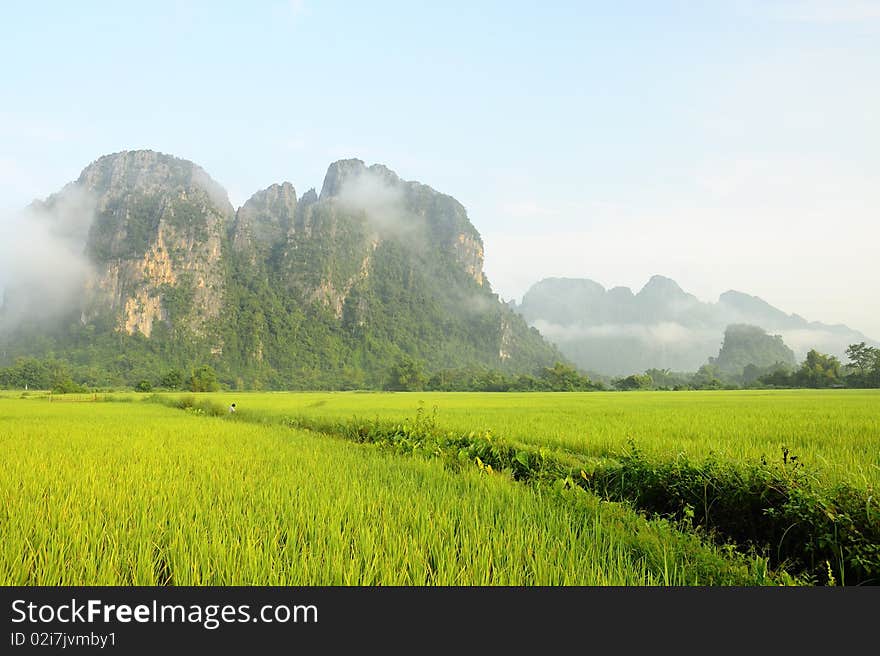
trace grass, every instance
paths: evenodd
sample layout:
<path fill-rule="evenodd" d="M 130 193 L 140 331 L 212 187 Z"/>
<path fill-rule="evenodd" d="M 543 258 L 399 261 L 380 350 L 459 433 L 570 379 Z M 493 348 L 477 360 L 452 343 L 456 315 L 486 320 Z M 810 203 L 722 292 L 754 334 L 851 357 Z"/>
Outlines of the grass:
<path fill-rule="evenodd" d="M 363 441 L 376 441 L 404 450 L 429 449 L 446 457 L 464 454 L 472 461 L 505 469 L 524 480 L 565 479 L 609 499 L 626 501 L 640 510 L 667 517 L 746 551 L 756 549 L 770 559 L 770 564 L 818 583 L 877 584 L 880 580 L 880 519 L 875 490 L 878 450 L 875 404 L 878 392 L 801 392 L 795 393 L 597 394 L 371 394 L 316 394 L 189 397 L 185 403 L 205 404 L 221 415 L 229 398 L 239 398 L 236 419 L 264 422 L 281 422 Z M 618 436 L 612 447 L 580 442 L 552 431 L 569 419 L 576 428 L 608 427 L 598 419 L 616 413 L 648 435 L 646 442 Z M 413 420 L 401 420 L 401 402 L 417 402 L 417 416 L 426 415 L 425 398 L 436 401 L 430 416 L 433 427 L 427 441 L 412 431 Z M 796 426 L 807 434 L 796 440 L 807 452 L 795 452 L 785 443 L 762 439 L 753 426 L 772 426 L 777 421 L 781 433 Z M 719 417 L 728 419 L 727 431 L 742 438 L 695 441 L 669 426 L 717 435 Z M 478 421 L 490 418 L 509 431 L 470 430 Z M 520 416 L 543 421 L 543 431 L 523 432 Z M 375 410 L 374 420 L 342 413 L 364 405 Z M 473 424 L 461 424 L 469 408 Z M 837 439 L 822 439 L 825 434 L 837 434 Z M 453 412 L 440 413 L 441 403 Z"/>
<path fill-rule="evenodd" d="M 564 449 L 595 457 L 613 457 L 627 450 L 631 440 L 648 456 L 664 459 L 683 453 L 692 458 L 712 456 L 723 461 L 738 462 L 781 459 L 784 447 L 827 484 L 844 482 L 860 487 L 880 485 L 880 390 L 798 390 L 790 391 L 650 392 L 620 393 L 356 393 L 225 393 L 210 396 L 224 407 L 235 401 L 241 414 L 272 418 L 303 416 L 327 420 L 368 419 L 380 418 L 398 421 L 413 414 L 421 403 L 429 413 L 435 406 L 441 427 L 461 433 L 485 432 L 537 446 Z"/>
<path fill-rule="evenodd" d="M 73 402 L 13 399 L 0 396 L 0 500 L 0 585 L 752 585 L 787 581 L 768 572 L 764 559 L 744 557 L 712 545 L 666 521 L 649 521 L 622 504 L 608 503 L 579 488 L 558 490 L 523 484 L 477 467 L 451 468 L 440 458 L 395 457 L 376 446 L 352 443 L 301 430 L 212 416 L 210 412 L 180 412 L 160 404 Z M 237 395 L 237 403 L 256 413 L 256 402 L 275 402 L 279 412 L 325 399 L 327 395 Z M 224 408 L 229 397 L 212 397 L 208 402 Z"/>

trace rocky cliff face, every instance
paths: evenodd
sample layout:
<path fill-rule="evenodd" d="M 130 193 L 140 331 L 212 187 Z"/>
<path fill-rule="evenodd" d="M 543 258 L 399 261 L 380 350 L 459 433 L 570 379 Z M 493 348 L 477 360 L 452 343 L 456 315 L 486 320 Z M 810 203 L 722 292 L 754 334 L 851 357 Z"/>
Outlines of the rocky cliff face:
<path fill-rule="evenodd" d="M 280 184 L 274 184 L 267 188 L 256 193 L 237 211 L 232 239 L 232 247 L 239 252 L 247 252 L 253 258 L 263 255 L 285 241 L 293 226 L 297 208 L 297 197 L 295 189 L 291 183 L 285 182 Z"/>
<path fill-rule="evenodd" d="M 479 285 L 483 285 L 483 246 L 481 237 L 468 218 L 465 208 L 456 200 L 421 183 L 401 180 L 396 173 L 381 165 L 366 166 L 360 159 L 340 160 L 329 166 L 319 199 L 350 215 L 360 215 L 365 219 L 371 233 L 377 238 L 407 240 L 412 245 L 445 253 Z"/>
<path fill-rule="evenodd" d="M 349 300 L 366 285 L 377 258 L 385 256 L 390 250 L 379 247 L 386 243 L 404 245 L 412 267 L 429 271 L 438 267 L 456 266 L 479 286 L 483 285 L 483 246 L 479 235 L 470 222 L 463 207 L 455 200 L 419 183 L 402 181 L 396 173 L 381 165 L 366 166 L 360 159 L 337 161 L 329 166 L 319 197 L 312 189 L 298 204 L 291 186 L 275 185 L 255 195 L 239 210 L 233 242 L 237 249 L 248 243 L 253 254 L 256 247 L 276 254 L 278 271 L 284 288 L 305 303 L 317 302 L 325 307 L 338 319 L 342 318 Z M 356 307 L 350 308 L 363 322 L 364 299 L 360 297 Z"/>
<path fill-rule="evenodd" d="M 88 166 L 77 180 L 39 205 L 49 208 L 85 198 L 89 217 L 82 225 L 59 225 L 76 232 L 91 269 L 81 298 L 79 343 L 101 337 L 108 326 L 114 335 L 140 336 L 176 345 L 150 347 L 150 351 L 208 360 L 235 376 L 246 374 L 258 384 L 268 376 L 276 386 L 319 384 L 353 380 L 380 384 L 383 373 L 401 353 L 421 358 L 430 369 L 479 365 L 529 372 L 558 360 L 560 354 L 497 298 L 483 276 L 483 243 L 460 202 L 423 184 L 404 180 L 383 165 L 367 166 L 358 159 L 337 161 L 329 166 L 319 195 L 312 188 L 299 198 L 291 182 L 276 183 L 256 193 L 235 212 L 222 188 L 194 163 L 152 151 L 126 151 L 102 157 Z M 139 349 L 148 342 L 135 339 L 125 342 Z"/>
<path fill-rule="evenodd" d="M 796 363 L 795 354 L 783 341 L 780 335 L 768 335 L 762 328 L 740 324 L 732 324 L 725 331 L 723 343 L 717 358 L 710 360 L 721 373 L 736 376 L 741 375 L 745 367 L 749 365 L 760 368 L 766 368 L 779 364 L 794 367 Z"/>
<path fill-rule="evenodd" d="M 128 151 L 102 157 L 84 170 L 72 188 L 87 193 L 95 200 L 95 215 L 89 231 L 85 249 L 94 266 L 94 274 L 87 284 L 82 316 L 84 323 L 102 313 L 112 313 L 119 329 L 131 334 L 138 332 L 149 338 L 157 322 L 173 320 L 199 334 L 207 333 L 207 324 L 218 317 L 222 307 L 225 280 L 222 261 L 225 233 L 233 215 L 226 193 L 200 168 L 190 162 L 151 151 Z M 50 197 L 48 205 L 58 200 Z M 62 194 L 71 193 L 69 186 Z"/>

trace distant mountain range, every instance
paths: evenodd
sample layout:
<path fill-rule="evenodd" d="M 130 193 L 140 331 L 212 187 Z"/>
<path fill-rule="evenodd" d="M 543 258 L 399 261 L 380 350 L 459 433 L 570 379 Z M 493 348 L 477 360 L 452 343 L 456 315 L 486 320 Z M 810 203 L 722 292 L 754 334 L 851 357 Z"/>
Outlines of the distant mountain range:
<path fill-rule="evenodd" d="M 809 321 L 796 314 L 787 314 L 758 297 L 731 290 L 722 294 L 717 303 L 707 303 L 686 292 L 674 280 L 655 274 L 637 294 L 627 287 L 606 288 L 590 279 L 547 278 L 532 286 L 515 309 L 578 366 L 589 371 L 610 375 L 622 375 L 644 371 L 649 368 L 664 368 L 676 371 L 693 371 L 718 354 L 727 327 L 733 324 L 744 324 L 759 327 L 771 334 L 778 334 L 800 360 L 811 348 L 845 359 L 844 352 L 849 344 L 863 342 L 877 344 L 860 332 L 841 324 L 833 325 Z"/>

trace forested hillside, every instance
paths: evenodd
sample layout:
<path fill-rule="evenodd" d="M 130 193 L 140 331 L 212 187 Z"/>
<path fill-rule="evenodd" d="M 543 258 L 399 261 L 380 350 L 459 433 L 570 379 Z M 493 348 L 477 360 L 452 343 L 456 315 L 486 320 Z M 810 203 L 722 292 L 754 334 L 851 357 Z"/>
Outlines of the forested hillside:
<path fill-rule="evenodd" d="M 93 386 L 131 385 L 164 386 L 191 378 L 198 368 L 210 367 L 222 383 L 234 388 L 375 388 L 386 384 L 394 364 L 407 357 L 429 372 L 462 367 L 481 367 L 513 374 L 531 374 L 563 358 L 497 296 L 483 273 L 483 242 L 460 202 L 423 184 L 405 181 L 383 166 L 345 159 L 329 166 L 320 195 L 311 189 L 300 197 L 290 182 L 270 185 L 234 211 L 223 188 L 194 163 L 151 151 L 126 151 L 100 158 L 60 192 L 29 207 L 30 220 L 42 222 L 84 271 L 63 302 L 41 303 L 46 284 L 26 275 L 6 288 L 0 323 L 0 367 L 14 366 L 18 357 L 39 357 L 43 375 Z"/>

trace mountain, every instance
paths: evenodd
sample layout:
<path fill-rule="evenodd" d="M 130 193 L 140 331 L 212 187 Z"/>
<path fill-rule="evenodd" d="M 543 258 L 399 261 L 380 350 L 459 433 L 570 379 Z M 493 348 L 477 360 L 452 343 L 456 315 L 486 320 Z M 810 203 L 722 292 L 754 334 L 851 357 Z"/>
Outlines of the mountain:
<path fill-rule="evenodd" d="M 783 341 L 780 335 L 768 335 L 763 329 L 743 324 L 733 324 L 725 330 L 722 346 L 716 358 L 710 358 L 710 363 L 717 367 L 718 372 L 728 378 L 742 375 L 744 370 L 750 365 L 758 369 L 763 369 L 777 365 L 793 368 L 796 364 L 795 354 Z"/>
<path fill-rule="evenodd" d="M 547 278 L 529 288 L 516 310 L 579 367 L 609 375 L 623 375 L 645 371 L 650 368 L 693 371 L 719 352 L 726 327 L 735 324 L 748 324 L 778 336 L 793 348 L 796 357 L 801 360 L 811 348 L 845 359 L 844 351 L 849 344 L 861 342 L 875 343 L 864 335 L 846 326 L 810 322 L 795 314 L 787 314 L 757 297 L 731 290 L 721 295 L 717 303 L 707 303 L 686 292 L 674 280 L 656 275 L 635 295 L 628 287 L 617 287 L 607 290 L 601 285 L 588 279 Z"/>
<path fill-rule="evenodd" d="M 102 157 L 83 171 L 75 185 L 95 199 L 95 213 L 84 250 L 96 274 L 88 279 L 81 322 L 87 325 L 103 314 L 128 334 L 139 333 L 149 338 L 156 323 L 165 321 L 199 336 L 212 334 L 222 309 L 226 282 L 224 273 L 223 244 L 234 213 L 225 191 L 200 168 L 190 162 L 147 151 L 136 151 Z M 51 208 L 59 199 L 50 197 L 47 205 Z"/>
<path fill-rule="evenodd" d="M 528 374 L 563 357 L 496 296 L 483 272 L 483 241 L 460 202 L 425 185 L 400 179 L 391 169 L 354 159 L 335 162 L 328 168 L 320 194 L 310 189 L 299 198 L 291 182 L 271 184 L 234 211 L 223 188 L 194 163 L 154 151 L 126 151 L 99 158 L 61 191 L 29 207 L 33 220 L 48 223 L 50 235 L 63 235 L 70 252 L 83 261 L 86 272 L 63 313 L 52 321 L 22 305 L 36 295 L 22 282 L 8 286 L 3 312 L 6 316 L 3 350 L 7 361 L 20 354 L 64 357 L 83 370 L 91 368 L 90 379 L 111 384 L 157 379 L 161 373 L 210 363 L 230 385 L 245 388 L 371 387 L 381 385 L 391 365 L 404 354 L 423 361 L 428 370 L 475 365 Z M 79 198 L 77 220 L 60 210 Z M 74 223 L 86 229 L 67 230 Z"/>

